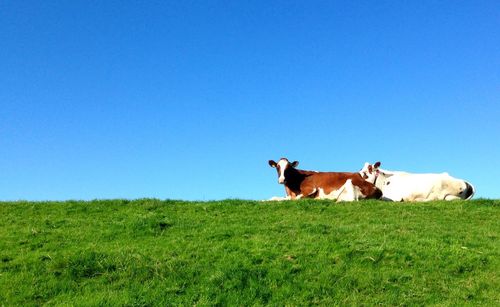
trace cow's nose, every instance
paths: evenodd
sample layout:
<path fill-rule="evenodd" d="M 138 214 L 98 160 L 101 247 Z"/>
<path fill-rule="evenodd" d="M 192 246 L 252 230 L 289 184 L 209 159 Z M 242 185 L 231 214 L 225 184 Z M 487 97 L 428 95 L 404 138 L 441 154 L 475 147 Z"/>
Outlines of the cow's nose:
<path fill-rule="evenodd" d="M 464 199 L 468 199 L 474 194 L 474 190 L 472 186 L 467 182 L 465 182 L 466 186 L 466 188 L 464 192 L 465 192 Z"/>

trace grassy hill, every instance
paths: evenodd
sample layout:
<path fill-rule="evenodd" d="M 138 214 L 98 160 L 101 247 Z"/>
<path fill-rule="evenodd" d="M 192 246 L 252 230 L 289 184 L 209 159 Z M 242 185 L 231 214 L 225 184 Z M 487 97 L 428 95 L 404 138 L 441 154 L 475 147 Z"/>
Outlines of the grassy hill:
<path fill-rule="evenodd" d="M 500 305 L 500 200 L 478 200 L 467 202 L 396 203 L 373 201 L 351 203 L 307 200 L 276 203 L 234 200 L 206 202 L 163 201 L 152 199 L 130 201 L 125 200 L 46 202 L 0 202 L 0 305 L 76 304 L 81 305 L 322 305 L 411 305 L 415 304 L 464 305 Z"/>

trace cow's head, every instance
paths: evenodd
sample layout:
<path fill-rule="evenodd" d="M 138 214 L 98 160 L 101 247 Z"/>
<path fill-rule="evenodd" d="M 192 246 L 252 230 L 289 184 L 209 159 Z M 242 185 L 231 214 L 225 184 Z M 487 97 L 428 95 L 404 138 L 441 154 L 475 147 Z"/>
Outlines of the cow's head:
<path fill-rule="evenodd" d="M 285 158 L 281 158 L 277 163 L 273 160 L 269 160 L 268 162 L 271 167 L 276 168 L 278 175 L 278 181 L 281 185 L 286 183 L 286 173 L 290 168 L 294 168 L 298 166 L 299 162 L 298 161 L 290 162 L 289 161 L 289 160 Z"/>
<path fill-rule="evenodd" d="M 359 173 L 363 178 L 364 179 L 369 182 L 375 184 L 376 181 L 380 173 L 379 166 L 380 168 L 381 162 L 376 162 L 376 163 L 372 165 L 367 162 L 365 162 L 364 166 Z"/>
<path fill-rule="evenodd" d="M 471 184 L 463 180 L 450 177 L 450 179 L 446 180 L 442 187 L 447 193 L 445 197 L 445 200 L 458 198 L 462 199 L 467 200 L 471 199 L 474 195 L 475 189 Z"/>

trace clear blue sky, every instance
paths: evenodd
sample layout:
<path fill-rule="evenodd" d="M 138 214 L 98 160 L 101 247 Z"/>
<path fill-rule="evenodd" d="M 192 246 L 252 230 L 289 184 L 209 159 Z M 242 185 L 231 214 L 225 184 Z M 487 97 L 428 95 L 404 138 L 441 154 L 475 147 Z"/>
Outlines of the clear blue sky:
<path fill-rule="evenodd" d="M 262 199 L 285 194 L 267 160 L 284 157 L 301 162 L 299 168 L 329 171 L 358 171 L 365 161 L 382 161 L 382 168 L 418 172 L 447 172 L 456 177 L 466 179 L 477 187 L 476 197 L 500 198 L 500 1 L 468 1 L 111 1 L 0 1 L 0 200 L 47 200 L 150 197 L 195 200 L 234 198 Z"/>

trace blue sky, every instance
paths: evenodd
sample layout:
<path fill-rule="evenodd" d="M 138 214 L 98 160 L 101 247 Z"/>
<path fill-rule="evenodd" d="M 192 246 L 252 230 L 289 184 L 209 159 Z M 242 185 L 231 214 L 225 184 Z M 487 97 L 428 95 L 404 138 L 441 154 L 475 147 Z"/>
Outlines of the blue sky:
<path fill-rule="evenodd" d="M 301 162 L 299 168 L 329 171 L 358 171 L 365 161 L 382 161 L 382 168 L 418 172 L 447 172 L 456 177 L 466 179 L 477 187 L 476 197 L 500 198 L 498 174 L 500 166 L 500 5 L 497 1 L 128 1 L 1 1 L 0 7 L 0 196 L 2 200 L 47 200 L 150 197 L 195 200 L 234 198 L 261 199 L 284 194 L 283 187 L 278 185 L 276 172 L 266 162 L 284 157 Z"/>

